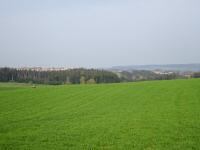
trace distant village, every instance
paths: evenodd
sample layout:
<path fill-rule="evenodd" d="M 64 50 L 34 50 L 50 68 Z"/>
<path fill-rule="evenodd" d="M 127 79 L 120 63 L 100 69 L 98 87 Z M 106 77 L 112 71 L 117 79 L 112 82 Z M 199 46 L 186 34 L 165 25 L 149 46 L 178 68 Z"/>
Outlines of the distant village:
<path fill-rule="evenodd" d="M 64 67 L 47 67 L 49 68 L 41 67 L 21 67 L 16 69 L 20 71 L 20 70 L 24 70 L 37 71 L 39 72 L 42 71 L 64 71 L 69 69 L 73 69 L 74 68 Z"/>
<path fill-rule="evenodd" d="M 25 70 L 34 71 L 42 72 L 40 71 L 65 71 L 71 69 L 75 69 L 71 67 L 19 67 L 21 68 L 16 68 L 17 70 L 21 71 Z M 151 72 L 155 73 L 153 74 L 162 75 L 169 75 L 178 74 L 186 78 L 191 78 L 193 76 L 194 72 L 190 71 L 181 72 L 177 71 L 170 71 L 161 69 L 157 69 L 155 70 L 151 70 Z M 111 69 L 110 71 L 117 72 L 122 72 L 122 70 L 115 70 L 115 71 Z M 136 71 L 136 72 L 141 70 L 132 70 L 133 72 Z"/>

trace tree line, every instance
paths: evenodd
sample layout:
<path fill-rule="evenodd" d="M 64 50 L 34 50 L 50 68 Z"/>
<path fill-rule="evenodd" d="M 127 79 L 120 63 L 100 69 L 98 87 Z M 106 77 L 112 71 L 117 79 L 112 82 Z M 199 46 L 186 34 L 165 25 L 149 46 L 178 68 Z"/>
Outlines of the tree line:
<path fill-rule="evenodd" d="M 59 71 L 44 71 L 24 70 L 19 70 L 14 68 L 10 68 L 4 67 L 5 68 L 0 68 L 0 81 L 3 82 L 11 82 L 9 81 L 26 83 L 45 84 L 54 84 L 52 85 L 61 84 L 84 84 L 103 83 L 114 83 L 121 82 L 119 78 L 116 74 L 109 71 L 93 69 L 85 69 L 81 68 L 77 69 L 71 69 Z"/>
<path fill-rule="evenodd" d="M 29 69 L 20 70 L 15 68 L 11 68 L 3 67 L 5 68 L 0 68 L 0 82 L 19 82 L 23 83 L 44 84 L 50 84 L 54 85 L 63 84 L 81 84 L 108 83 L 129 82 L 137 81 L 152 80 L 168 80 L 175 79 L 186 78 L 185 76 L 178 73 L 164 74 L 155 74 L 155 73 L 151 71 L 139 70 L 135 70 L 131 72 L 124 71 L 120 72 L 113 72 L 105 70 L 91 69 L 77 68 L 79 69 L 72 69 L 56 71 L 38 71 Z M 200 73 L 196 72 L 190 77 L 196 78 L 200 78 Z"/>
<path fill-rule="evenodd" d="M 161 74 L 157 74 L 151 71 L 145 70 L 134 70 L 132 71 L 126 71 L 116 72 L 120 78 L 120 81 L 123 82 L 130 82 L 137 81 L 154 80 L 165 80 L 180 79 L 187 78 L 185 77 L 184 76 L 180 74 L 175 72 L 171 73 Z"/>
<path fill-rule="evenodd" d="M 200 72 L 196 72 L 193 74 L 193 78 L 200 78 Z"/>

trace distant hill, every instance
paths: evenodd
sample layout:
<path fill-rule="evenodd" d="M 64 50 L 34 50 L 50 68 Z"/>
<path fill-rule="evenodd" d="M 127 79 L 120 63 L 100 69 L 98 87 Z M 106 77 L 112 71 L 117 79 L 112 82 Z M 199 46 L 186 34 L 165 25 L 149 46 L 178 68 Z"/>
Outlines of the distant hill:
<path fill-rule="evenodd" d="M 159 65 L 138 65 L 122 66 L 115 66 L 111 68 L 110 69 L 110 70 L 119 71 L 124 71 L 141 70 L 147 70 L 151 71 L 158 70 L 171 71 L 175 71 L 186 72 L 184 71 L 199 72 L 200 70 L 200 63 L 195 63 L 197 64 L 175 64 Z"/>

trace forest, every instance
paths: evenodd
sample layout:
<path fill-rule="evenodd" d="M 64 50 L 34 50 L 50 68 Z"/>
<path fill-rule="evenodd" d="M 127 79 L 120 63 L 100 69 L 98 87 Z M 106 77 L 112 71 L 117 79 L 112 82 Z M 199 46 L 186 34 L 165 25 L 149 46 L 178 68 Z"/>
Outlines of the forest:
<path fill-rule="evenodd" d="M 41 71 L 25 70 L 21 70 L 14 68 L 10 68 L 4 67 L 6 68 L 0 68 L 0 81 L 3 82 L 19 82 L 26 83 L 45 84 L 50 84 L 54 85 L 59 84 L 85 84 L 104 83 L 114 83 L 121 82 L 119 78 L 116 74 L 109 71 L 93 69 L 85 69 L 81 68 L 77 69 L 71 69 L 60 71 Z"/>
<path fill-rule="evenodd" d="M 189 78 L 177 72 L 174 72 L 170 74 L 157 74 L 151 71 L 143 70 L 124 71 L 118 72 L 111 71 L 107 70 L 93 69 L 88 69 L 80 68 L 63 70 L 55 71 L 50 70 L 48 71 L 42 71 L 27 69 L 21 70 L 16 68 L 12 68 L 4 67 L 5 68 L 0 68 L 0 82 L 18 82 L 22 83 L 41 84 L 59 85 L 62 84 L 90 84 L 109 83 L 130 82 L 138 81 L 153 80 L 165 80 L 180 79 Z M 192 78 L 198 78 L 200 77 L 200 73 L 196 72 L 195 72 L 189 77 Z"/>

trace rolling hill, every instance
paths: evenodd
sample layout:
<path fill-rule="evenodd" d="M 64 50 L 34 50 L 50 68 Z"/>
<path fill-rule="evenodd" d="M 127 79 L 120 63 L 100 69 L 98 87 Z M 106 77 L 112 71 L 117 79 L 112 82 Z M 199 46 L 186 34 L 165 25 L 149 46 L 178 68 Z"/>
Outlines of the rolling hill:
<path fill-rule="evenodd" d="M 192 64 L 174 64 L 158 65 L 138 65 L 122 66 L 115 66 L 109 69 L 112 70 L 124 71 L 141 70 L 148 70 L 150 71 L 157 70 L 174 71 L 189 72 L 187 71 L 195 72 L 199 72 L 200 70 L 200 65 L 199 63 L 196 63 Z"/>

